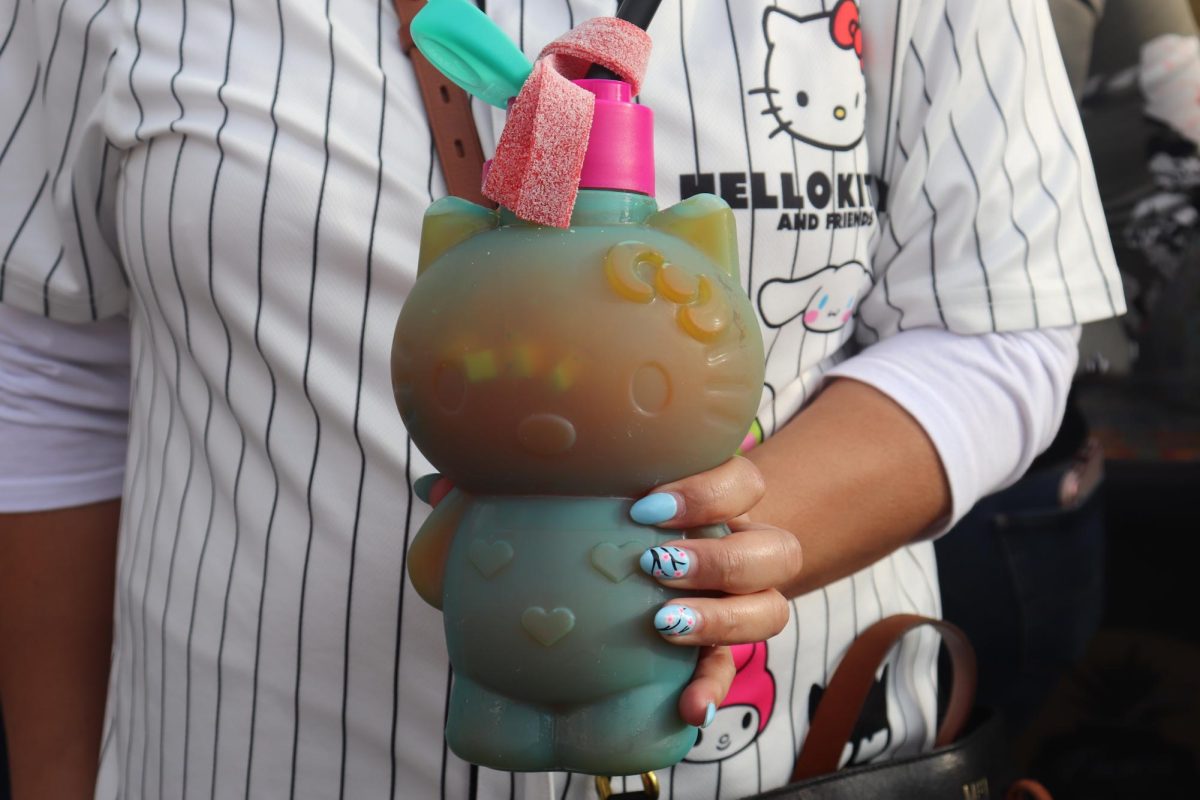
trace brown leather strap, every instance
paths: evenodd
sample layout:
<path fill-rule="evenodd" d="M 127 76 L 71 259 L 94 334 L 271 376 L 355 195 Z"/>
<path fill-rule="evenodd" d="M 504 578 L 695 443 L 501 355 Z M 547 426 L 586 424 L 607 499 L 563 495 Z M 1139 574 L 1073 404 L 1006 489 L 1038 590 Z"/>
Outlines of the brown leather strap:
<path fill-rule="evenodd" d="M 891 650 L 906 633 L 929 624 L 940 631 L 953 665 L 953 682 L 946 715 L 935 740 L 935 747 L 952 743 L 962 730 L 973 707 L 976 684 L 976 658 L 966 635 L 957 627 L 947 622 L 910 614 L 902 614 L 886 618 L 867 629 L 852 643 L 834 673 L 813 717 L 809 732 L 795 764 L 792 782 L 835 772 L 838 768 L 841 755 L 852 734 L 878 670 Z"/>
<path fill-rule="evenodd" d="M 1052 796 L 1045 786 L 1036 780 L 1028 779 L 1022 779 L 1013 783 L 1006 795 L 1006 800 L 1053 800 Z"/>
<path fill-rule="evenodd" d="M 393 0 L 400 23 L 399 36 L 402 49 L 412 62 L 448 190 L 451 194 L 488 207 L 495 207 L 494 203 L 483 196 L 481 189 L 484 157 L 467 94 L 444 76 L 424 58 L 416 47 L 409 32 L 411 21 L 424 5 L 426 0 Z"/>

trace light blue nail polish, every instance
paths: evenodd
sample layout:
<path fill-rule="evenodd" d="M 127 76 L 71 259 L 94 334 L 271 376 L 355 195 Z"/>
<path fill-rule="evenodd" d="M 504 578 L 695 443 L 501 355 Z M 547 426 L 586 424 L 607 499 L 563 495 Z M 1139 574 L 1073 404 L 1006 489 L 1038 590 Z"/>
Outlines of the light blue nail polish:
<path fill-rule="evenodd" d="M 701 725 L 702 728 L 708 728 L 714 720 L 717 708 L 715 703 L 709 701 L 706 711 L 704 720 Z"/>
<path fill-rule="evenodd" d="M 692 560 L 690 555 L 687 551 L 677 547 L 657 546 L 644 551 L 639 562 L 643 571 L 652 577 L 669 580 L 679 579 L 685 577 L 689 571 Z"/>
<path fill-rule="evenodd" d="M 631 518 L 638 523 L 646 525 L 656 525 L 671 519 L 678 513 L 678 502 L 674 495 L 669 493 L 652 493 L 634 503 L 630 511 Z"/>
<path fill-rule="evenodd" d="M 695 611 L 686 606 L 675 604 L 670 604 L 663 607 L 657 612 L 654 622 L 656 630 L 662 635 L 667 638 L 688 634 L 695 630 L 698 625 L 699 618 Z"/>

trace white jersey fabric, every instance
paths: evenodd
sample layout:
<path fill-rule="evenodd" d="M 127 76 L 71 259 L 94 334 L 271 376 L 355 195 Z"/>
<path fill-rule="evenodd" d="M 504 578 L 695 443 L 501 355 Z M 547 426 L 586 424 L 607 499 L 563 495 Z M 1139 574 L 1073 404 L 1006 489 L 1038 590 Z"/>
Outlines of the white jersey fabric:
<path fill-rule="evenodd" d="M 438 614 L 421 603 L 404 579 L 404 552 L 425 511 L 408 487 L 430 467 L 410 445 L 391 402 L 387 360 L 392 326 L 415 273 L 419 209 L 444 192 L 410 67 L 395 44 L 396 19 L 388 3 L 295 3 L 6 0 L 0 11 L 0 86 L 3 92 L 0 300 L 71 322 L 129 313 L 133 337 L 131 431 L 119 560 L 116 644 L 98 797 L 589 797 L 591 782 L 576 776 L 515 776 L 467 766 L 447 753 L 440 736 L 449 681 Z M 769 354 L 760 423 L 768 435 L 793 415 L 848 348 L 923 326 L 965 334 L 1066 326 L 1121 312 L 1122 303 L 1084 143 L 1044 8 L 1037 2 L 862 0 L 860 53 L 843 4 L 806 0 L 698 4 L 666 0 L 652 28 L 656 44 L 642 101 L 656 109 L 660 204 L 701 189 L 723 195 L 737 212 L 744 280 L 760 314 Z M 766 647 L 773 703 L 759 710 L 764 726 L 737 752 L 664 771 L 664 796 L 729 799 L 783 783 L 808 725 L 808 706 L 853 636 L 883 614 L 939 611 L 932 547 L 921 543 L 795 602 L 792 623 Z M 935 639 L 914 635 L 892 654 L 853 752 L 855 760 L 914 753 L 929 741 L 935 703 Z M 576 21 L 614 9 L 608 0 L 488 0 L 487 11 L 530 54 Z M 499 114 L 477 109 L 487 147 L 499 132 Z"/>

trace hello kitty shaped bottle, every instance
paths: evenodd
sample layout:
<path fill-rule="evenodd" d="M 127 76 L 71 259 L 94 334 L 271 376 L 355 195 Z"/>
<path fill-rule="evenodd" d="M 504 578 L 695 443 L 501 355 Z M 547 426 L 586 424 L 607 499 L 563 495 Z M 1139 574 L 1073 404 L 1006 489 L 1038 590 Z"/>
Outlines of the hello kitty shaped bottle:
<path fill-rule="evenodd" d="M 697 649 L 667 644 L 654 628 L 654 616 L 674 594 L 639 569 L 641 553 L 678 535 L 631 521 L 632 502 L 657 485 L 715 467 L 733 454 L 753 420 L 764 374 L 760 329 L 738 279 L 734 219 L 726 203 L 711 195 L 697 196 L 660 212 L 648 186 L 595 183 L 615 174 L 592 163 L 592 152 L 612 154 L 597 138 L 608 114 L 637 117 L 648 131 L 650 110 L 632 103 L 628 85 L 615 81 L 581 81 L 598 98 L 588 160 L 598 178 L 585 178 L 567 228 L 544 227 L 449 196 L 433 204 L 424 216 L 418 278 L 396 326 L 392 357 L 395 400 L 416 446 L 456 488 L 437 505 L 412 544 L 408 560 L 411 581 L 424 599 L 442 610 L 454 676 L 446 733 L 449 746 L 465 760 L 506 771 L 562 770 L 601 775 L 632 774 L 666 767 L 684 758 L 697 731 L 682 721 L 676 704 L 696 665 Z M 649 153 L 629 153 L 644 167 Z"/>

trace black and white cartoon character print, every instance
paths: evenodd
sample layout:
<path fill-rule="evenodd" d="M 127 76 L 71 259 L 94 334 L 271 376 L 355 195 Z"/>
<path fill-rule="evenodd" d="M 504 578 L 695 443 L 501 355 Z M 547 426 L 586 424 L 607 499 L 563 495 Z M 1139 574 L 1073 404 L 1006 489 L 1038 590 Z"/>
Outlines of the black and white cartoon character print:
<path fill-rule="evenodd" d="M 853 316 L 860 293 L 865 290 L 864 277 L 870 277 L 865 266 L 855 260 L 843 264 L 826 267 L 813 274 L 795 279 L 773 279 L 763 284 L 759 291 L 758 304 L 762 318 L 769 327 L 779 328 L 800 317 L 806 330 L 816 333 L 831 333 L 842 329 Z"/>
<path fill-rule="evenodd" d="M 839 769 L 849 765 L 864 764 L 883 754 L 891 743 L 893 733 L 888 717 L 887 682 L 890 665 L 885 665 L 881 673 L 872 685 L 850 739 L 844 749 L 839 762 Z M 826 688 L 815 684 L 810 688 L 809 701 L 809 716 L 810 724 Z"/>
<path fill-rule="evenodd" d="M 839 0 L 830 11 L 801 16 L 777 7 L 769 7 L 763 15 L 763 27 L 768 47 L 765 70 L 765 85 L 750 92 L 765 95 L 769 105 L 763 114 L 772 114 L 778 124 L 770 136 L 786 133 L 795 139 L 825 150 L 844 151 L 855 149 L 865 132 L 866 86 L 862 68 L 862 39 L 858 7 L 854 0 Z M 786 52 L 787 58 L 775 57 Z"/>

